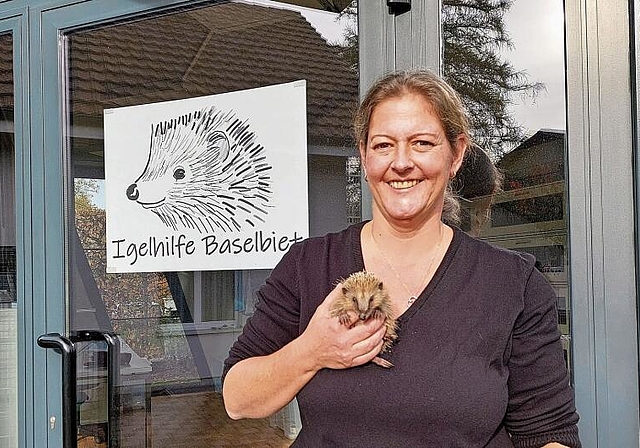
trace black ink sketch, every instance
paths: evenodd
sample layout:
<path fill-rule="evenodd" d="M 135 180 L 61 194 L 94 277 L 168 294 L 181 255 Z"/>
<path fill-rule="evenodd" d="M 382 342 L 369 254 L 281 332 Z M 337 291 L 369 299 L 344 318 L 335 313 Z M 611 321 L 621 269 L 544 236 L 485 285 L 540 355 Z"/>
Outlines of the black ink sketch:
<path fill-rule="evenodd" d="M 165 225 L 175 230 L 190 228 L 202 233 L 237 231 L 248 225 L 254 228 L 265 219 L 273 193 L 270 172 L 272 167 L 267 161 L 265 148 L 258 142 L 247 121 L 237 117 L 234 111 L 222 111 L 212 106 L 152 125 L 149 157 L 143 172 L 126 190 L 127 198 L 156 214 Z"/>

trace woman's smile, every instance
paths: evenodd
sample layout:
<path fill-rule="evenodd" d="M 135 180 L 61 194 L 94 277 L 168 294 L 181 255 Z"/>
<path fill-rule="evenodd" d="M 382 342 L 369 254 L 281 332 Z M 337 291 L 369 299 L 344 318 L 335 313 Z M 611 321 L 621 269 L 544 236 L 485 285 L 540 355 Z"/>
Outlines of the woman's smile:
<path fill-rule="evenodd" d="M 391 181 L 387 182 L 389 186 L 391 186 L 393 189 L 402 190 L 408 189 L 413 187 L 417 185 L 422 181 L 420 180 L 406 180 L 402 181 Z"/>

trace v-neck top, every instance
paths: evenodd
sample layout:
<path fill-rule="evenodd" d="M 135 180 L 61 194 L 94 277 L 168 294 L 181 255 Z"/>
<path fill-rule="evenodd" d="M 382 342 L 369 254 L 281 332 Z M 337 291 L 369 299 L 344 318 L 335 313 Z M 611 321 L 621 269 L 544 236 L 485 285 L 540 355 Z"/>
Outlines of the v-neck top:
<path fill-rule="evenodd" d="M 543 275 L 535 268 L 533 256 L 496 247 L 471 237 L 455 227 L 453 238 L 432 279 L 411 307 L 398 318 L 398 339 L 385 357 L 395 366 L 387 370 L 372 363 L 347 369 L 321 369 L 297 395 L 303 427 L 293 446 L 304 447 L 538 447 L 554 440 L 572 448 L 580 446 L 576 424 L 578 420 L 558 330 L 555 292 Z M 364 268 L 360 236 L 364 222 L 353 225 L 342 231 L 308 239 L 293 246 L 277 266 L 259 292 L 255 312 L 232 347 L 225 363 L 224 375 L 231 366 L 245 358 L 273 353 L 297 337 L 304 331 L 316 309 L 340 279 Z"/>

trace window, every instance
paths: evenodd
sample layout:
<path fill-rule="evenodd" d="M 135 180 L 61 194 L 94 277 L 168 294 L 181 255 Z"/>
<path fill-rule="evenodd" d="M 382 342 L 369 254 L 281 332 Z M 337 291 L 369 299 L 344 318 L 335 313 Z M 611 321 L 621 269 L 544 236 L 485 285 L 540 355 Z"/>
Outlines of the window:
<path fill-rule="evenodd" d="M 168 274 L 167 278 L 172 295 L 162 298 L 162 314 L 164 323 L 189 323 L 194 324 L 196 328 L 233 328 L 237 326 L 237 312 L 244 302 L 238 286 L 241 281 L 241 276 L 234 271 L 198 271 L 196 272 L 179 272 L 174 274 Z"/>
<path fill-rule="evenodd" d="M 295 437 L 300 424 L 292 404 L 270 421 L 229 422 L 222 406 L 220 379 L 227 353 L 255 308 L 257 290 L 268 275 L 268 270 L 173 272 L 106 272 L 107 233 L 105 216 L 110 212 L 105 196 L 117 193 L 105 189 L 104 142 L 104 109 L 217 94 L 303 80 L 307 83 L 306 113 L 309 232 L 316 235 L 346 227 L 350 219 L 359 219 L 358 193 L 347 203 L 348 184 L 359 181 L 356 162 L 352 179 L 345 177 L 347 158 L 358 154 L 352 136 L 351 113 L 358 99 L 357 61 L 351 60 L 358 45 L 343 43 L 344 26 L 337 14 L 282 2 L 208 2 L 165 10 L 128 20 L 100 23 L 63 33 L 68 81 L 66 129 L 62 140 L 69 145 L 68 185 L 77 187 L 68 193 L 69 316 L 71 329 L 97 329 L 116 333 L 132 352 L 131 365 L 121 367 L 126 370 L 135 365 L 147 375 L 152 395 L 149 405 L 126 415 L 127 425 L 121 425 L 120 446 L 142 446 L 144 420 L 153 408 L 153 430 L 150 434 L 152 445 L 211 445 L 226 439 L 230 445 L 283 446 Z M 148 147 L 132 147 L 131 151 L 148 151 Z M 220 433 L 221 421 L 227 430 L 226 435 Z"/>

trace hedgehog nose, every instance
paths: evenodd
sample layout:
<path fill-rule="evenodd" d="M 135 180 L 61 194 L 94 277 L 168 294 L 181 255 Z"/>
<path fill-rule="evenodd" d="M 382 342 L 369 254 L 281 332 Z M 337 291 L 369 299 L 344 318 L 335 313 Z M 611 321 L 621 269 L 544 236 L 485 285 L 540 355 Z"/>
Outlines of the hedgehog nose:
<path fill-rule="evenodd" d="M 127 188 L 126 193 L 128 199 L 133 201 L 137 200 L 139 196 L 139 192 L 137 189 L 137 185 L 138 184 L 134 183 Z"/>
<path fill-rule="evenodd" d="M 366 313 L 360 313 L 359 315 L 359 319 L 364 321 L 365 319 L 366 321 Z"/>

